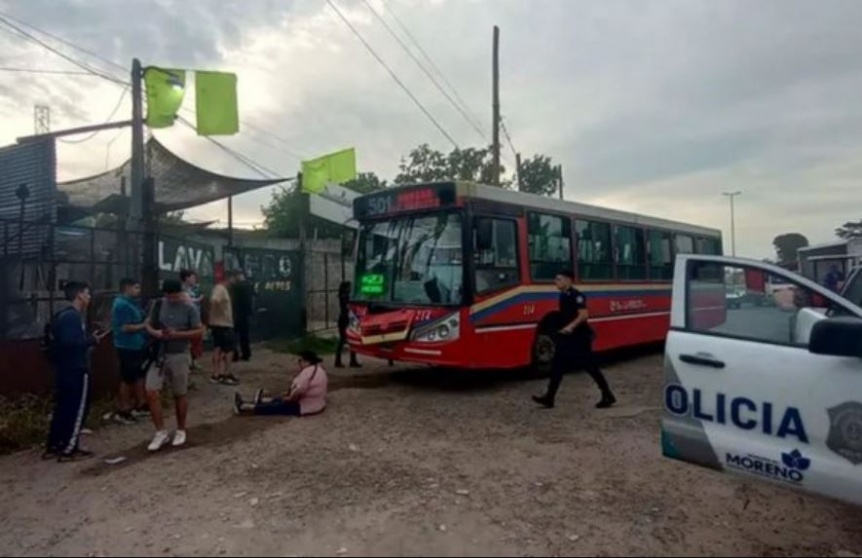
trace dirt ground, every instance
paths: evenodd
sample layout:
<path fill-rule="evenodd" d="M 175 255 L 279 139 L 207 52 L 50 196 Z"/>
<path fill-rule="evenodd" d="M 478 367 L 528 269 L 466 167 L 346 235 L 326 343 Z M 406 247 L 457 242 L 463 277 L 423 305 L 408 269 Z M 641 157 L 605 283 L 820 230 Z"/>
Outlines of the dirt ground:
<path fill-rule="evenodd" d="M 611 364 L 606 368 L 622 404 L 604 413 L 591 408 L 598 395 L 586 375 L 567 377 L 557 410 L 538 410 L 528 397 L 542 390 L 543 380 L 515 374 L 469 377 L 369 362 L 359 374 L 333 372 L 330 406 L 323 416 L 298 420 L 233 417 L 229 408 L 233 389 L 211 385 L 199 375 L 192 401 L 189 448 L 147 456 L 144 448 L 152 431 L 148 425 L 105 427 L 86 440 L 101 458 L 78 464 L 42 463 L 36 451 L 0 458 L 0 552 L 5 555 L 113 555 L 350 556 L 401 555 L 732 556 L 849 556 L 862 551 L 862 512 L 839 504 L 661 459 L 659 449 L 660 356 L 653 355 Z M 283 390 L 293 358 L 258 350 L 254 362 L 239 368 L 244 393 L 259 385 Z M 128 461 L 111 466 L 103 458 L 124 455 Z"/>

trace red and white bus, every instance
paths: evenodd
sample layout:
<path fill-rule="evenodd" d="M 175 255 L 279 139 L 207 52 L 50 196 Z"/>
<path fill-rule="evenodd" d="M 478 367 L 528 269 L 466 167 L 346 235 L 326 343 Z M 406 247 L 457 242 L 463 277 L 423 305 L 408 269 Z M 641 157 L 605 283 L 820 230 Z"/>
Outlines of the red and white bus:
<path fill-rule="evenodd" d="M 558 295 L 552 280 L 561 269 L 574 271 L 578 288 L 586 293 L 598 351 L 664 341 L 669 327 L 673 266 L 676 253 L 722 254 L 720 230 L 470 183 L 448 182 L 394 188 L 356 198 L 353 213 L 360 225 L 348 339 L 352 348 L 361 354 L 392 360 L 471 369 L 500 369 L 547 363 L 553 355 L 552 334 L 560 327 L 557 319 Z M 724 306 L 723 290 L 716 304 Z"/>

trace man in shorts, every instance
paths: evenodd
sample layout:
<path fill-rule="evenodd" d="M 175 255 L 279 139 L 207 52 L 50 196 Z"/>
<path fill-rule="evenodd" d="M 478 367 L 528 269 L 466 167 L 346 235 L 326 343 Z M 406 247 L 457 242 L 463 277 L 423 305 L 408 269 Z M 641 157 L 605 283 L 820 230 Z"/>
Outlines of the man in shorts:
<path fill-rule="evenodd" d="M 113 341 L 119 359 L 121 380 L 119 396 L 119 408 L 112 418 L 115 422 L 122 424 L 134 424 L 147 406 L 144 390 L 144 366 L 146 359 L 147 336 L 145 319 L 146 315 L 139 302 L 141 291 L 139 282 L 130 278 L 125 278 L 120 281 L 120 291 L 113 304 L 111 318 Z"/>
<path fill-rule="evenodd" d="M 159 341 L 158 356 L 155 363 L 148 370 L 146 378 L 146 389 L 156 433 L 148 448 L 151 453 L 160 450 L 168 441 L 170 436 L 165 427 L 164 417 L 161 405 L 160 394 L 166 380 L 170 383 L 176 407 L 177 429 L 173 437 L 173 447 L 180 447 L 186 443 L 186 422 L 188 410 L 188 385 L 190 370 L 190 340 L 202 334 L 204 329 L 198 311 L 185 294 L 180 281 L 175 279 L 166 279 L 163 284 L 164 297 L 154 304 L 147 321 L 147 331 Z"/>
<path fill-rule="evenodd" d="M 210 297 L 209 310 L 209 325 L 214 345 L 213 356 L 213 373 L 211 377 L 211 382 L 234 386 L 239 383 L 236 377 L 231 373 L 230 368 L 236 348 L 236 338 L 234 332 L 234 325 L 231 298 L 226 284 L 222 281 L 215 286 Z"/>

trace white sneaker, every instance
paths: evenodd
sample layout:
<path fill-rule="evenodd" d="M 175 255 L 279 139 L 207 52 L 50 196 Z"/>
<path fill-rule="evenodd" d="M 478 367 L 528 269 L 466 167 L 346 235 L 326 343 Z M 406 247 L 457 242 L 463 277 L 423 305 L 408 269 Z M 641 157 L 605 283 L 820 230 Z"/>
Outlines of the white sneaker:
<path fill-rule="evenodd" d="M 155 435 L 152 441 L 148 447 L 148 451 L 153 452 L 157 452 L 168 442 L 169 436 L 167 431 L 158 431 Z"/>
<path fill-rule="evenodd" d="M 172 442 L 173 447 L 180 447 L 186 444 L 187 437 L 186 432 L 182 430 L 177 430 L 174 435 L 173 440 L 173 444 Z"/>

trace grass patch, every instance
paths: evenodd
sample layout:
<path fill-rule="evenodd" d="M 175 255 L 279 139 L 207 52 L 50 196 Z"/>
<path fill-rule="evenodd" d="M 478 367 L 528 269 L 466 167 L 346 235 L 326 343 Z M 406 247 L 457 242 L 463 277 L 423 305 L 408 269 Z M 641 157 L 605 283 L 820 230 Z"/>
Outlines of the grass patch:
<path fill-rule="evenodd" d="M 325 337 L 321 337 L 314 335 L 308 335 L 303 337 L 294 339 L 278 339 L 267 342 L 267 347 L 271 350 L 282 353 L 298 354 L 303 351 L 308 350 L 314 351 L 317 355 L 330 355 L 336 352 L 338 342 L 338 338 Z"/>
<path fill-rule="evenodd" d="M 44 446 L 47 440 L 50 424 L 50 417 L 53 410 L 53 398 L 31 395 L 24 395 L 13 398 L 0 396 L 0 455 Z M 117 404 L 115 397 L 105 397 L 91 401 L 85 427 L 94 431 L 108 424 L 104 419 L 105 416 L 114 412 Z M 166 416 L 170 416 L 173 410 L 173 399 L 165 389 L 161 397 Z"/>
<path fill-rule="evenodd" d="M 13 399 L 0 396 L 0 454 L 5 454 L 33 447 L 45 443 L 49 425 L 49 415 L 51 411 L 51 400 L 47 398 L 28 395 Z"/>

